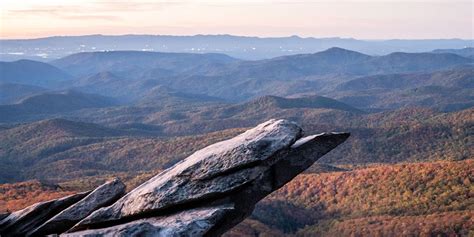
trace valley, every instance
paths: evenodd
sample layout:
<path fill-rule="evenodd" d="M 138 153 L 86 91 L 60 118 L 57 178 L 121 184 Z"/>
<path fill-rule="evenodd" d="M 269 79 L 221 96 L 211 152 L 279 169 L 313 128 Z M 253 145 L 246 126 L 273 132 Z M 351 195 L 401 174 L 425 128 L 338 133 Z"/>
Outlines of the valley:
<path fill-rule="evenodd" d="M 297 122 L 309 134 L 336 131 L 352 133 L 350 138 L 292 181 L 260 202 L 251 216 L 224 236 L 342 236 L 405 235 L 451 235 L 468 236 L 472 234 L 473 201 L 472 197 L 474 137 L 474 62 L 470 51 L 441 49 L 430 52 L 392 53 L 384 55 L 372 55 L 334 47 L 320 52 L 281 56 L 265 59 L 245 60 L 218 53 L 187 53 L 127 51 L 81 52 L 45 62 L 26 60 L 0 63 L 0 212 L 15 211 L 37 202 L 44 201 L 91 189 L 114 177 L 120 177 L 129 190 L 208 145 L 236 136 L 247 129 L 270 119 L 286 119 Z"/>

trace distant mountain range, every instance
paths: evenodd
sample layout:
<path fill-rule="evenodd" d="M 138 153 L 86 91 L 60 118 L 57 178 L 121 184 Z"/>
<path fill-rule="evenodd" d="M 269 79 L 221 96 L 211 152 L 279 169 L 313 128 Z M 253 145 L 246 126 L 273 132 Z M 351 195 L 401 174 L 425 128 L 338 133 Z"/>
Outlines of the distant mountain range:
<path fill-rule="evenodd" d="M 432 52 L 437 53 L 451 53 L 456 54 L 461 56 L 470 58 L 474 58 L 474 47 L 465 47 L 467 48 L 455 49 L 437 49 L 432 51 Z"/>
<path fill-rule="evenodd" d="M 461 67 L 457 68 L 427 73 L 389 74 L 362 77 L 339 84 L 334 90 L 329 93 L 333 97 L 358 108 L 366 108 L 391 109 L 412 106 L 419 106 L 436 108 L 445 111 L 450 111 L 457 110 L 474 106 L 474 67 Z"/>
<path fill-rule="evenodd" d="M 238 58 L 251 60 L 269 58 L 287 55 L 312 53 L 325 50 L 332 47 L 339 47 L 357 51 L 372 55 L 384 55 L 394 52 L 427 52 L 437 49 L 458 49 L 474 46 L 474 40 L 448 39 L 418 40 L 360 40 L 349 38 L 304 38 L 296 36 L 267 38 L 226 35 L 169 36 L 165 35 L 121 35 L 117 36 L 105 35 L 87 35 L 83 36 L 59 36 L 34 39 L 0 40 L 0 61 L 12 61 L 20 59 L 28 59 L 49 61 L 63 57 L 73 53 L 99 51 L 124 50 L 136 50 L 163 52 L 201 53 L 223 53 Z"/>
<path fill-rule="evenodd" d="M 163 123 L 182 124 L 182 128 L 189 126 L 198 126 L 202 118 L 213 119 L 225 119 L 259 111 L 262 119 L 280 109 L 315 108 L 334 109 L 351 112 L 388 110 L 411 106 L 429 107 L 447 111 L 463 110 L 474 105 L 473 87 L 474 83 L 473 59 L 450 53 L 394 53 L 383 56 L 372 56 L 340 48 L 331 48 L 320 53 L 285 56 L 265 60 L 243 61 L 220 54 L 165 53 L 130 51 L 99 52 L 74 54 L 54 61 L 50 64 L 26 60 L 1 63 L 2 75 L 0 89 L 5 91 L 0 98 L 3 104 L 0 108 L 4 113 L 0 118 L 0 122 L 29 121 L 57 117 L 72 118 L 90 122 L 109 123 L 118 126 L 136 124 L 131 127 L 142 128 Z M 57 91 L 69 91 L 66 95 Z M 200 132 L 219 130 L 214 128 Z"/>
<path fill-rule="evenodd" d="M 198 70 L 201 67 L 213 64 L 222 64 L 239 61 L 224 54 L 203 54 L 181 53 L 141 52 L 143 51 L 111 51 L 109 52 L 101 52 L 81 53 L 70 55 L 60 59 L 49 62 L 53 65 L 77 77 L 88 76 L 101 72 L 108 71 L 113 72 L 119 75 L 123 74 L 136 76 L 149 70 L 154 70 L 155 75 L 161 77 L 174 75 L 177 72 L 182 72 Z"/>
<path fill-rule="evenodd" d="M 215 70 L 207 74 L 161 80 L 161 83 L 172 88 L 179 88 L 187 92 L 202 93 L 231 100 L 244 100 L 248 98 L 270 94 L 283 96 L 287 96 L 291 93 L 314 92 L 329 88 L 344 81 L 358 76 L 380 74 L 410 72 L 424 72 L 452 67 L 458 65 L 470 64 L 474 60 L 452 54 L 406 53 L 395 53 L 384 56 L 369 56 L 357 52 L 336 48 L 332 48 L 325 51 L 313 54 L 286 56 L 267 60 L 253 61 L 243 61 L 224 65 L 219 71 Z"/>
<path fill-rule="evenodd" d="M 115 52 L 84 53 L 73 55 L 51 62 L 57 67 L 66 72 L 79 77 L 90 77 L 96 74 L 102 74 L 102 80 L 101 85 L 109 84 L 114 90 L 127 87 L 137 87 L 137 81 L 147 81 L 179 91 L 194 94 L 205 94 L 209 96 L 218 97 L 232 101 L 241 101 L 255 97 L 266 95 L 272 95 L 287 96 L 299 93 L 317 92 L 358 76 L 394 73 L 425 72 L 444 69 L 460 65 L 472 64 L 473 60 L 455 54 L 443 53 L 394 53 L 383 56 L 371 56 L 352 51 L 339 48 L 332 48 L 322 52 L 280 57 L 266 60 L 250 61 L 242 61 L 218 54 L 185 54 L 138 52 L 127 51 Z M 82 79 L 80 87 L 87 87 Z M 118 78 L 130 80 L 119 82 Z M 112 79 L 104 79 L 110 76 Z M 108 96 L 116 96 L 109 93 Z"/>

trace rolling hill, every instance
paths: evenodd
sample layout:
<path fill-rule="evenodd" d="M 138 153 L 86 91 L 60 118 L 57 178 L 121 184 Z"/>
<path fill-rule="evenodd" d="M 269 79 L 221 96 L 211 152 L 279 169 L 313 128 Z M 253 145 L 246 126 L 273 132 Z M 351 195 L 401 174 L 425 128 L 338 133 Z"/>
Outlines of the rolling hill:
<path fill-rule="evenodd" d="M 264 96 L 247 102 L 236 104 L 232 104 L 220 103 L 212 100 L 207 103 L 197 103 L 200 101 L 195 99 L 191 100 L 187 99 L 187 103 L 170 104 L 172 106 L 165 106 L 161 103 L 149 103 L 142 106 L 131 106 L 114 108 L 92 109 L 64 114 L 64 118 L 117 126 L 123 126 L 129 124 L 134 125 L 139 127 L 149 125 L 159 126 L 163 135 L 170 136 L 199 134 L 216 131 L 229 128 L 242 127 L 247 127 L 271 118 L 289 118 L 297 121 L 301 121 L 313 114 L 316 116 L 329 110 L 334 110 L 340 113 L 351 114 L 358 114 L 363 112 L 351 106 L 329 98 L 317 96 L 294 98 L 285 98 L 273 96 Z M 183 101 L 183 97 L 169 97 L 168 100 L 175 101 Z M 196 103 L 189 103 L 194 100 Z"/>
<path fill-rule="evenodd" d="M 3 104 L 11 104 L 15 103 L 24 98 L 27 97 L 47 91 L 45 88 L 36 86 L 27 85 L 11 83 L 0 83 L 0 105 Z"/>
<path fill-rule="evenodd" d="M 438 49 L 431 51 L 434 53 L 450 53 L 459 55 L 465 57 L 470 58 L 474 58 L 474 47 L 464 47 L 466 48 L 454 49 Z"/>
<path fill-rule="evenodd" d="M 380 74 L 427 72 L 455 67 L 472 63 L 471 59 L 448 53 L 394 53 L 382 56 L 372 56 L 340 48 L 332 48 L 318 53 L 284 56 L 270 59 L 251 61 L 243 61 L 219 54 L 201 54 L 167 53 L 132 51 L 116 51 L 83 53 L 75 54 L 50 62 L 54 65 L 71 74 L 83 78 L 72 85 L 90 92 L 102 91 L 125 96 L 119 89 L 123 87 L 133 87 L 134 91 L 128 95 L 137 95 L 145 92 L 140 90 L 138 84 L 152 81 L 157 85 L 163 86 L 183 93 L 196 94 L 201 94 L 239 102 L 265 95 L 288 96 L 304 93 L 316 93 L 332 88 L 336 85 L 361 76 Z"/>
<path fill-rule="evenodd" d="M 0 122 L 18 122 L 26 120 L 36 120 L 43 118 L 54 117 L 55 114 L 87 108 L 96 108 L 112 106 L 116 104 L 112 99 L 98 95 L 86 94 L 74 91 L 66 91 L 62 92 L 48 92 L 31 96 L 24 99 L 15 104 L 4 105 L 0 105 Z"/>
<path fill-rule="evenodd" d="M 144 80 L 131 80 L 120 77 L 110 72 L 106 71 L 87 77 L 85 77 L 75 81 L 69 88 L 86 93 L 100 94 L 105 96 L 112 97 L 125 104 L 134 105 L 170 105 L 205 102 L 214 102 L 221 101 L 221 99 L 201 94 L 194 94 L 186 93 L 163 86 L 159 84 L 159 80 L 154 79 Z"/>
<path fill-rule="evenodd" d="M 123 126 L 119 128 L 110 128 L 95 124 L 60 120 L 47 120 L 0 130 L 0 164 L 3 169 L 0 173 L 3 181 L 40 178 L 58 181 L 80 177 L 87 177 L 124 172 L 136 172 L 150 170 L 163 170 L 188 155 L 193 151 L 220 140 L 233 136 L 242 131 L 241 127 L 248 127 L 268 119 L 255 112 L 251 114 L 241 114 L 234 118 L 224 118 L 209 120 L 203 115 L 201 122 L 197 116 L 188 122 L 166 122 L 140 129 L 132 126 Z M 351 139 L 324 157 L 320 162 L 346 165 L 364 165 L 372 163 L 388 163 L 441 160 L 463 160 L 472 157 L 470 128 L 474 122 L 472 118 L 473 109 L 450 113 L 441 113 L 425 109 L 410 109 L 372 114 L 351 113 L 335 110 L 277 110 L 266 116 L 273 117 L 277 111 L 284 118 L 298 118 L 304 129 L 311 133 L 319 133 L 325 131 L 351 131 Z M 155 135 L 181 135 L 190 133 L 199 135 L 174 137 L 158 137 Z"/>
<path fill-rule="evenodd" d="M 234 228 L 225 236 L 263 236 L 268 235 L 284 236 L 283 232 L 295 236 L 391 236 L 436 235 L 469 236 L 472 230 L 472 218 L 473 213 L 472 200 L 469 195 L 474 165 L 473 160 L 454 162 L 412 163 L 407 164 L 374 166 L 350 171 L 315 174 L 304 174 L 299 176 L 279 190 L 259 203 L 251 218 Z M 252 229 L 257 232 L 252 235 L 245 233 Z"/>
<path fill-rule="evenodd" d="M 300 93 L 318 92 L 332 88 L 336 85 L 357 77 L 371 75 L 416 72 L 427 72 L 455 67 L 472 63 L 472 59 L 465 58 L 454 54 L 406 53 L 395 53 L 383 56 L 369 56 L 356 52 L 338 48 L 332 48 L 322 52 L 310 54 L 285 56 L 266 60 L 252 61 L 240 61 L 205 70 L 201 73 L 191 74 L 159 79 L 161 84 L 175 89 L 182 90 L 189 93 L 201 93 L 235 101 L 240 101 L 265 95 L 290 96 L 284 92 Z M 294 87 L 295 83 L 306 86 Z"/>
<path fill-rule="evenodd" d="M 362 77 L 340 84 L 332 91 L 327 93 L 334 97 L 357 108 L 370 109 L 395 109 L 403 107 L 415 106 L 419 106 L 435 108 L 444 111 L 453 111 L 468 108 L 474 106 L 474 69 L 471 65 L 470 67 L 460 67 L 452 69 L 426 73 L 392 74 Z"/>
<path fill-rule="evenodd" d="M 237 62 L 235 68 L 227 73 L 234 76 L 236 72 L 241 77 L 257 77 L 261 78 L 276 77 L 279 79 L 292 78 L 304 76 L 334 74 L 357 75 L 367 75 L 371 74 L 425 71 L 436 70 L 457 65 L 472 63 L 473 61 L 455 54 L 444 53 L 442 54 L 418 53 L 392 53 L 388 55 L 380 56 L 370 56 L 354 51 L 338 48 L 331 48 L 324 51 L 312 54 L 305 54 L 285 56 L 266 60 Z"/>
<path fill-rule="evenodd" d="M 165 139 L 157 137 L 149 133 L 109 128 L 95 124 L 56 119 L 20 125 L 12 128 L 0 131 L 0 168 L 0 183 L 35 178 L 43 180 L 65 180 L 75 178 L 111 174 L 119 172 L 147 171 L 165 168 L 185 157 L 195 150 L 215 142 L 234 135 L 241 130 L 231 130 L 198 136 L 182 137 Z"/>
<path fill-rule="evenodd" d="M 336 88 L 338 90 L 358 90 L 356 91 L 375 89 L 406 89 L 429 85 L 432 86 L 457 87 L 464 88 L 474 88 L 474 67 L 461 67 L 458 68 L 427 73 L 392 74 L 379 75 L 363 77 L 359 78 L 343 83 Z"/>
<path fill-rule="evenodd" d="M 352 236 L 356 235 L 365 236 L 383 235 L 388 236 L 435 235 L 469 236 L 472 229 L 472 199 L 470 195 L 474 164 L 472 159 L 463 161 L 412 163 L 389 165 L 375 165 L 351 170 L 301 174 L 292 181 L 257 204 L 256 209 L 251 216 L 224 235 L 225 237 L 250 236 Z M 103 181 L 103 177 L 91 178 L 79 178 L 54 185 L 34 180 L 15 184 L 0 184 L 0 213 L 7 209 L 11 211 L 20 209 L 39 201 L 43 201 L 88 189 L 91 183 L 99 183 Z M 127 184 L 129 190 L 139 184 L 131 175 L 119 174 Z M 146 180 L 151 174 L 140 174 L 137 180 Z"/>
<path fill-rule="evenodd" d="M 242 117 L 246 115 L 257 114 L 257 113 L 264 114 L 277 113 L 278 110 L 305 109 L 331 109 L 356 113 L 362 113 L 362 111 L 333 99 L 321 96 L 310 96 L 291 98 L 287 98 L 269 95 L 256 98 L 249 101 L 237 104 L 230 104 L 224 107 L 220 110 L 212 108 L 216 113 L 214 119 L 230 117 Z"/>
<path fill-rule="evenodd" d="M 223 54 L 200 54 L 178 53 L 165 53 L 137 51 L 106 51 L 104 52 L 89 52 L 74 54 L 51 62 L 53 65 L 66 71 L 73 75 L 80 77 L 88 76 L 105 71 L 111 72 L 120 76 L 137 78 L 146 71 L 151 71 L 156 77 L 164 77 L 187 71 L 194 70 L 207 65 L 218 64 L 224 64 L 238 60 Z"/>
<path fill-rule="evenodd" d="M 50 88 L 54 88 L 60 83 L 73 79 L 73 77 L 61 70 L 51 65 L 46 63 L 29 60 L 19 60 L 12 62 L 0 62 L 0 83 L 11 83 L 29 85 L 45 87 Z"/>

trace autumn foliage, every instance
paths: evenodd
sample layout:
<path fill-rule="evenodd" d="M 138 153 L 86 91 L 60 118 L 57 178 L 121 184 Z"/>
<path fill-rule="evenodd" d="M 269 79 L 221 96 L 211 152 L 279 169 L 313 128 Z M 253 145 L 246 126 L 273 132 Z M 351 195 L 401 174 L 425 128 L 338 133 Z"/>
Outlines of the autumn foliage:
<path fill-rule="evenodd" d="M 259 203 L 251 218 L 252 219 L 287 234 L 303 236 L 434 236 L 438 235 L 447 236 L 461 236 L 471 234 L 474 206 L 474 160 L 466 160 L 451 162 L 446 161 L 423 163 L 411 163 L 392 165 L 381 165 L 358 169 L 352 171 L 315 174 L 305 174 L 297 176 L 294 180 Z M 233 234 L 240 229 L 235 228 Z M 263 232 L 267 233 L 264 229 L 260 228 Z"/>
<path fill-rule="evenodd" d="M 61 189 L 58 185 L 48 185 L 35 180 L 25 182 L 10 184 L 0 184 L 0 212 L 10 212 L 22 209 L 35 203 L 54 199 L 69 195 L 75 192 Z"/>

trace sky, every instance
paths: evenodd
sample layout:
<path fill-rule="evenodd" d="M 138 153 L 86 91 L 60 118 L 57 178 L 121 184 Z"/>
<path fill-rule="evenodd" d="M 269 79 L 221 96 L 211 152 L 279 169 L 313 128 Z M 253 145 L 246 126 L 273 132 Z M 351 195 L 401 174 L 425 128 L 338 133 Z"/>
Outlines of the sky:
<path fill-rule="evenodd" d="M 184 35 L 207 34 L 228 34 L 248 36 L 274 37 L 296 35 L 303 37 L 338 37 L 364 39 L 426 39 L 453 38 L 474 39 L 474 0 L 301 0 L 157 0 L 153 1 L 131 0 L 126 1 L 96 0 L 0 0 L 0 38 L 33 38 L 62 35 L 108 34 L 108 35 L 135 34 Z"/>

